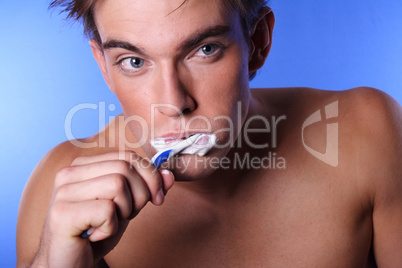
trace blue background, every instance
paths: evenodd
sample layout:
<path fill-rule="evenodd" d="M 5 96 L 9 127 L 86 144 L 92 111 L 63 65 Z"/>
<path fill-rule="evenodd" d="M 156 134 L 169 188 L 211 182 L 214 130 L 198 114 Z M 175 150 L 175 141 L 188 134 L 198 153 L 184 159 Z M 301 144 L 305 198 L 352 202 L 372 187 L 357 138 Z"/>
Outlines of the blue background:
<path fill-rule="evenodd" d="M 15 229 L 19 200 L 26 181 L 36 164 L 52 147 L 65 140 L 64 125 L 65 116 L 71 108 L 80 103 L 93 103 L 118 104 L 117 99 L 109 91 L 92 56 L 87 40 L 83 37 L 81 25 L 65 22 L 58 12 L 50 12 L 46 9 L 50 1 L 34 1 L 30 0 L 10 1 L 0 0 L 0 113 L 1 122 L 0 141 L 0 169 L 1 173 L 0 200 L 1 215 L 0 228 L 0 267 L 15 267 Z M 272 49 L 268 61 L 251 85 L 255 87 L 270 87 L 303 86 L 334 90 L 339 90 L 360 86 L 376 87 L 386 92 L 402 103 L 401 87 L 402 55 L 402 1 L 394 0 L 346 0 L 328 1 L 310 0 L 298 1 L 271 0 L 270 4 L 276 13 L 276 24 Z M 97 113 L 94 109 L 78 112 L 73 119 L 73 134 L 77 137 L 84 137 L 96 133 L 100 127 Z M 106 110 L 106 117 L 117 115 L 121 111 L 119 107 L 114 112 Z"/>

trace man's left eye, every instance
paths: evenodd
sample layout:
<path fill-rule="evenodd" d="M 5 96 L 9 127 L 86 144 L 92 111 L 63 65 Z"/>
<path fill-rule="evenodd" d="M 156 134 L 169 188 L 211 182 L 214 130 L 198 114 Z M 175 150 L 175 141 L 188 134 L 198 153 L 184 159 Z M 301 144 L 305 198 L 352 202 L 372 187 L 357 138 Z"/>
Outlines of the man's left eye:
<path fill-rule="evenodd" d="M 213 44 L 209 44 L 202 46 L 199 51 L 201 53 L 207 56 L 214 54 L 217 49 L 218 49 L 217 45 Z"/>

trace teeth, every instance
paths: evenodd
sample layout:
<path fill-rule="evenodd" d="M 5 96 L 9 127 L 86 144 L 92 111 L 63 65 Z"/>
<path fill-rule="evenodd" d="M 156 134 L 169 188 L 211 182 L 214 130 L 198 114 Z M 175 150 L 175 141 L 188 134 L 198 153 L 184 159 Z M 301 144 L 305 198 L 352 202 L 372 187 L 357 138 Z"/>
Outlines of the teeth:
<path fill-rule="evenodd" d="M 204 156 L 205 155 L 215 146 L 217 139 L 215 135 L 211 135 L 201 134 L 193 144 L 182 151 L 181 154 L 196 154 L 200 156 Z"/>
<path fill-rule="evenodd" d="M 191 141 L 193 141 L 198 136 L 202 134 L 194 134 L 192 135 L 191 135 L 186 138 L 185 137 L 179 138 L 159 138 L 152 140 L 150 140 L 150 144 L 156 149 L 158 150 L 158 151 L 167 149 L 172 147 L 179 143 L 180 143 L 186 140 Z"/>
<path fill-rule="evenodd" d="M 172 149 L 179 147 L 182 148 L 180 154 L 197 154 L 200 156 L 204 156 L 211 148 L 215 146 L 217 139 L 216 135 L 208 134 L 202 134 L 200 133 L 192 135 L 187 138 L 176 139 L 166 138 L 161 138 L 155 139 L 150 141 L 151 145 L 159 152 L 163 150 Z M 172 142 L 168 143 L 166 142 L 172 139 Z"/>

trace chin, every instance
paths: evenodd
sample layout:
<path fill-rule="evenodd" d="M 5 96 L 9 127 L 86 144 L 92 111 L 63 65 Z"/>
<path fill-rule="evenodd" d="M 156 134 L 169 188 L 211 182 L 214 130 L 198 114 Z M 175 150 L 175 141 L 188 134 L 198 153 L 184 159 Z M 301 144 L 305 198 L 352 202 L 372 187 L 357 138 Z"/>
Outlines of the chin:
<path fill-rule="evenodd" d="M 217 156 L 207 156 L 201 157 L 197 155 L 180 155 L 177 157 L 175 157 L 168 162 L 166 168 L 170 169 L 175 176 L 175 181 L 194 181 L 201 180 L 210 176 L 220 167 L 217 165 L 212 165 L 210 162 L 211 159 L 215 158 L 216 160 Z"/>

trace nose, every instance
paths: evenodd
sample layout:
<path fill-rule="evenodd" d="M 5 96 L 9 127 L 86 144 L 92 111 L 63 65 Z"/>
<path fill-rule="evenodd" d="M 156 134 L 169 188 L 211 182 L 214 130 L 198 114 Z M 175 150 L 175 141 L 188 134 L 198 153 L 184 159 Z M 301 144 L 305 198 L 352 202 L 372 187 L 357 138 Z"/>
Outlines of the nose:
<path fill-rule="evenodd" d="M 157 106 L 157 110 L 161 113 L 167 116 L 172 117 L 179 116 L 183 114 L 187 114 L 195 110 L 196 106 L 196 103 L 188 88 L 186 88 L 184 81 L 185 80 L 180 78 L 186 75 L 184 73 L 180 74 L 176 65 L 169 62 L 169 64 L 165 64 L 156 72 L 158 73 L 156 78 L 158 82 L 157 85 L 157 95 L 156 97 L 158 105 Z"/>

